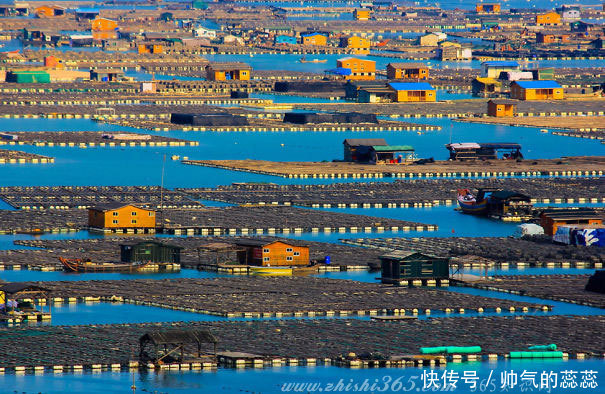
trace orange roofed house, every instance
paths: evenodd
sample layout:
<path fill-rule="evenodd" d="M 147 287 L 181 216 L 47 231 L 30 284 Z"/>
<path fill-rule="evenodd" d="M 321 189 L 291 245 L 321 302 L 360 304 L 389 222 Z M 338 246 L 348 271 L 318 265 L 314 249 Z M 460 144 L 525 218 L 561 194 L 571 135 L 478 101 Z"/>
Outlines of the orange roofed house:
<path fill-rule="evenodd" d="M 144 208 L 132 205 L 121 203 L 113 203 L 89 208 L 88 224 L 90 228 L 101 229 L 155 229 L 156 225 L 156 215 L 154 209 Z"/>
<path fill-rule="evenodd" d="M 328 36 L 325 34 L 316 32 L 314 33 L 300 33 L 302 45 L 311 46 L 327 46 Z"/>
<path fill-rule="evenodd" d="M 359 20 L 369 20 L 371 16 L 371 11 L 372 10 L 363 8 L 361 9 L 355 9 L 353 13 L 354 19 Z"/>
<path fill-rule="evenodd" d="M 65 8 L 59 6 L 53 5 L 47 6 L 49 5 L 42 5 L 42 6 L 35 8 L 35 13 L 38 18 L 48 18 L 64 16 L 65 14 Z"/>
<path fill-rule="evenodd" d="M 428 67 L 424 64 L 420 63 L 389 63 L 386 68 L 387 72 L 387 79 L 410 79 L 427 80 L 429 76 L 429 71 Z"/>
<path fill-rule="evenodd" d="M 525 100 L 559 100 L 564 98 L 564 90 L 556 81 L 550 80 L 519 80 L 511 83 L 510 88 L 510 96 L 512 99 Z"/>
<path fill-rule="evenodd" d="M 548 12 L 548 13 L 536 15 L 536 24 L 539 25 L 559 25 L 563 22 L 561 22 L 561 17 L 558 13 L 554 12 Z"/>
<path fill-rule="evenodd" d="M 510 117 L 514 116 L 515 110 L 517 103 L 512 100 L 489 100 L 487 104 L 487 112 L 488 116 L 497 117 Z"/>
<path fill-rule="evenodd" d="M 207 80 L 212 81 L 241 80 L 246 81 L 251 79 L 252 68 L 248 64 L 240 62 L 233 62 L 229 63 L 212 63 L 206 66 L 206 76 Z"/>
<path fill-rule="evenodd" d="M 339 47 L 351 49 L 353 53 L 358 54 L 369 54 L 370 52 L 371 43 L 369 39 L 357 36 L 350 37 L 342 37 L 340 40 Z"/>
<path fill-rule="evenodd" d="M 345 75 L 347 80 L 375 80 L 376 61 L 366 60 L 350 57 L 345 57 L 337 60 L 337 69 L 348 69 L 351 71 L 349 75 Z"/>
<path fill-rule="evenodd" d="M 492 13 L 496 14 L 501 12 L 501 5 L 498 3 L 478 3 L 480 4 L 476 4 L 476 12 L 479 13 Z"/>
<path fill-rule="evenodd" d="M 117 21 L 105 18 L 99 18 L 101 17 L 94 19 L 91 23 L 91 29 L 94 31 L 112 31 L 117 29 L 118 25 Z"/>
<path fill-rule="evenodd" d="M 236 246 L 243 248 L 245 250 L 238 253 L 238 259 L 241 264 L 259 266 L 303 266 L 309 264 L 309 248 L 307 244 L 296 241 L 288 240 L 262 239 L 243 239 L 236 242 Z"/>

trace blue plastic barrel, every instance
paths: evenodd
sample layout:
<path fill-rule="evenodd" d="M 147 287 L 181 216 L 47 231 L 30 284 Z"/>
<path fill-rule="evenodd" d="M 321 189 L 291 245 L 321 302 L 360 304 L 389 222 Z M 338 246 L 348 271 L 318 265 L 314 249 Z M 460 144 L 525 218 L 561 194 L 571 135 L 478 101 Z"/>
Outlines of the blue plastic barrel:
<path fill-rule="evenodd" d="M 325 264 L 327 265 L 331 264 L 331 257 L 329 256 L 325 256 Z"/>

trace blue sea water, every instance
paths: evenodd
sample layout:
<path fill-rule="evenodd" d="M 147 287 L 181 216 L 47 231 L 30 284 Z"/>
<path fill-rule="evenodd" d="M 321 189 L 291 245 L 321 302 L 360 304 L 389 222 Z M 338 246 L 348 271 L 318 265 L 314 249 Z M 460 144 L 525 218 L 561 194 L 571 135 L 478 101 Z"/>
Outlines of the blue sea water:
<path fill-rule="evenodd" d="M 540 133 L 538 129 L 458 123 L 443 119 L 412 119 L 407 121 L 440 125 L 444 130 L 419 134 L 415 132 L 241 132 L 235 133 L 178 131 L 151 133 L 200 141 L 199 147 L 133 148 L 71 148 L 18 146 L 22 150 L 56 157 L 56 163 L 47 165 L 0 165 L 1 185 L 100 185 L 159 184 L 163 158 L 175 154 L 196 159 L 248 158 L 274 160 L 328 160 L 341 157 L 343 138 L 386 138 L 390 144 L 414 144 L 419 156 L 443 159 L 447 155 L 443 145 L 449 141 L 520 142 L 527 158 L 558 157 L 564 155 L 599 155 L 605 153 L 605 146 L 595 141 L 553 136 Z M 150 392 L 212 393 L 281 392 L 286 382 L 331 383 L 368 380 L 382 382 L 383 376 L 402 377 L 405 383 L 420 381 L 423 371 L 415 368 L 399 369 L 354 370 L 329 367 L 302 368 L 287 368 L 260 370 L 222 370 L 206 373 L 186 372 L 135 374 L 137 391 Z M 358 237 L 431 236 L 506 236 L 514 233 L 515 225 L 462 215 L 451 206 L 416 209 L 347 209 L 334 211 L 372 215 L 437 224 L 440 228 L 437 232 L 364 234 L 301 234 L 302 239 L 335 242 L 342 238 Z M 130 390 L 132 376 L 127 373 L 112 373 L 55 375 L 0 375 L 0 392 L 30 392 L 61 393 L 66 391 L 91 393 L 126 392 Z M 216 318 L 198 314 L 131 305 L 101 303 L 67 305 L 56 308 L 52 324 L 105 323 L 177 320 L 211 320 Z M 554 389 L 550 392 L 600 393 L 605 382 L 602 375 L 603 361 L 599 360 L 574 361 L 551 361 L 480 363 L 451 365 L 447 368 L 461 373 L 466 370 L 475 371 L 485 380 L 492 370 L 498 380 L 504 371 L 553 371 L 559 374 L 566 370 L 577 370 L 578 384 L 582 370 L 597 370 L 597 388 Z M 166 187 L 212 186 L 245 181 L 251 182 L 300 183 L 338 182 L 343 180 L 291 180 L 273 177 L 183 165 L 176 161 L 166 160 Z M 71 276 L 61 272 L 11 271 L 0 272 L 0 278 L 7 280 L 65 280 L 192 277 L 213 277 L 217 274 L 183 269 L 178 273 L 128 275 L 116 273 Z M 112 131 L 133 129 L 96 123 L 88 120 L 2 119 L 0 125 L 2 131 L 29 130 L 93 130 Z M 296 64 L 297 55 L 256 55 L 237 59 L 251 63 L 256 69 L 290 69 L 321 72 L 325 68 L 331 67 L 338 56 L 327 56 L 329 63 L 322 65 Z M 453 288 L 449 290 L 505 299 L 555 305 L 554 314 L 602 314 L 602 310 L 575 305 L 465 288 Z M 365 272 L 339 272 L 319 275 L 324 277 L 375 282 L 376 273 Z M 524 273 L 588 273 L 592 270 L 553 269 L 493 270 L 489 274 Z M 540 66 L 605 67 L 605 61 L 544 61 Z M 44 239 L 85 238 L 91 236 L 86 232 L 45 235 Z M 32 238 L 28 236 L 0 236 L 0 249 L 10 249 L 14 240 Z M 216 55 L 210 59 L 219 61 L 236 60 L 234 57 Z M 460 65 L 430 61 L 439 67 L 454 67 Z M 393 59 L 376 58 L 382 68 Z M 468 393 L 471 389 L 461 386 L 453 392 Z M 301 98 L 279 97 L 278 103 Z M 478 62 L 470 62 L 462 66 L 477 68 Z M 441 6 L 445 9 L 457 2 L 448 2 Z M 521 392 L 520 386 L 508 392 Z"/>
<path fill-rule="evenodd" d="M 278 70 L 308 72 L 321 73 L 336 66 L 336 60 L 347 56 L 340 54 L 314 54 L 312 58 L 327 59 L 327 63 L 299 63 L 301 55 L 281 53 L 278 54 L 261 54 L 243 55 L 211 54 L 201 55 L 206 59 L 217 62 L 229 62 L 238 61 L 247 63 L 255 69 L 260 70 Z M 576 68 L 605 67 L 605 60 L 595 60 L 573 59 L 571 60 L 543 60 L 528 62 L 526 66 L 543 67 L 551 67 L 562 68 L 569 67 Z M 429 60 L 427 61 L 421 61 L 434 68 L 469 69 L 474 69 L 479 70 L 481 62 L 477 60 L 464 62 Z M 374 55 L 356 55 L 356 57 L 376 61 L 376 70 L 385 70 L 387 64 L 393 62 L 418 62 L 418 60 L 406 60 L 397 58 L 376 56 Z"/>
<path fill-rule="evenodd" d="M 501 125 L 488 125 L 453 122 L 447 119 L 436 119 L 412 118 L 403 120 L 441 126 L 442 130 L 417 133 L 412 131 L 298 132 L 215 132 L 175 131 L 165 132 L 143 131 L 152 134 L 198 141 L 200 146 L 172 147 L 102 147 L 86 148 L 17 146 L 18 150 L 56 157 L 55 164 L 20 164 L 4 165 L 0 167 L 0 177 L 4 185 L 117 185 L 140 184 L 156 185 L 160 183 L 164 156 L 168 158 L 165 167 L 165 186 L 173 187 L 213 186 L 235 182 L 322 183 L 342 181 L 313 179 L 297 180 L 187 165 L 169 159 L 173 155 L 195 159 L 251 159 L 285 161 L 322 161 L 342 158 L 342 141 L 346 138 L 384 138 L 391 144 L 408 144 L 414 146 L 418 157 L 431 157 L 442 160 L 448 158 L 444 145 L 450 142 L 517 142 L 523 146 L 522 151 L 527 159 L 582 155 L 600 155 L 605 153 L 605 146 L 598 141 L 566 137 L 540 133 L 539 129 Z M 142 131 L 83 119 L 27 119 L 1 119 L 0 127 L 4 132 L 33 130 L 50 131 L 88 130 L 109 131 Z"/>
<path fill-rule="evenodd" d="M 354 369 L 331 367 L 290 367 L 259 369 L 220 369 L 216 371 L 198 371 L 134 372 L 118 372 L 29 375 L 7 375 L 0 377 L 0 392 L 45 393 L 63 393 L 67 392 L 96 394 L 132 392 L 131 386 L 134 380 L 137 392 L 166 393 L 254 393 L 315 392 L 441 392 L 447 389 L 424 389 L 435 375 L 440 379 L 446 371 L 446 382 L 451 384 L 457 376 L 457 385 L 446 390 L 458 394 L 489 392 L 505 392 L 501 388 L 506 387 L 509 393 L 530 392 L 528 387 L 533 388 L 532 392 L 597 394 L 601 392 L 605 382 L 602 372 L 604 362 L 600 360 L 510 360 L 490 363 L 466 363 L 452 364 L 439 368 L 400 368 Z M 463 376 L 478 378 L 474 391 Z M 576 388 L 560 388 L 559 383 L 573 381 Z M 545 382 L 552 381 L 549 391 L 546 384 L 539 390 L 542 375 L 546 377 Z M 347 384 L 357 384 L 358 390 L 346 390 Z M 532 375 L 538 387 L 529 386 Z M 588 383 L 594 381 L 596 388 L 589 388 Z M 512 376 L 516 376 L 516 383 L 512 386 Z M 557 386 L 553 388 L 555 374 L 557 379 Z M 565 371 L 573 372 L 570 377 Z M 364 390 L 366 380 L 368 389 Z M 511 385 L 503 386 L 508 381 Z"/>

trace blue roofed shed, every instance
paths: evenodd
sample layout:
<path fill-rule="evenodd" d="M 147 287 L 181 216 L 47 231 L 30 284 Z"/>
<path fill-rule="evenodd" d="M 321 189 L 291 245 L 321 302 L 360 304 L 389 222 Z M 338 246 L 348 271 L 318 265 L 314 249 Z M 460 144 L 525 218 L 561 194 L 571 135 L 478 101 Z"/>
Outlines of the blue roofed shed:
<path fill-rule="evenodd" d="M 562 86 L 557 81 L 551 80 L 532 80 L 530 81 L 516 81 L 511 84 L 510 91 L 510 97 L 514 99 L 525 100 L 558 100 L 564 98 L 564 92 Z"/>
<path fill-rule="evenodd" d="M 297 38 L 293 36 L 285 35 L 277 35 L 275 38 L 274 43 L 277 45 L 281 44 L 296 45 L 297 43 Z"/>
<path fill-rule="evenodd" d="M 348 68 L 338 67 L 337 68 L 326 70 L 325 69 L 324 73 L 333 75 L 342 76 L 347 76 L 352 74 L 352 70 Z"/>
<path fill-rule="evenodd" d="M 559 88 L 563 88 L 557 81 L 551 80 L 527 80 L 525 81 L 516 81 L 516 84 L 523 88 L 530 89 L 542 89 Z"/>

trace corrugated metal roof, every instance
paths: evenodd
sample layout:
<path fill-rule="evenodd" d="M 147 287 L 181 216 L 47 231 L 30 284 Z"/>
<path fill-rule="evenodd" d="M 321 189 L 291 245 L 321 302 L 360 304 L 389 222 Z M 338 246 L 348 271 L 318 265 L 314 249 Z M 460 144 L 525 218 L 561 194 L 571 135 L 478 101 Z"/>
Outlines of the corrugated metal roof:
<path fill-rule="evenodd" d="M 175 330 L 153 331 L 147 333 L 140 338 L 141 342 L 149 341 L 157 345 L 170 344 L 199 343 L 217 343 L 218 341 L 216 337 L 208 330 L 204 329 L 186 330 L 181 330 L 173 329 Z"/>
<path fill-rule="evenodd" d="M 397 152 L 410 151 L 414 151 L 413 147 L 409 145 L 388 145 L 386 146 L 373 146 L 373 149 L 377 152 Z"/>
<path fill-rule="evenodd" d="M 100 10 L 97 8 L 79 8 L 74 11 L 77 13 L 100 13 Z"/>
<path fill-rule="evenodd" d="M 518 84 L 521 87 L 525 89 L 534 89 L 557 88 L 561 88 L 561 86 L 558 82 L 551 80 L 537 80 L 533 81 L 515 81 L 514 83 Z"/>
<path fill-rule="evenodd" d="M 390 66 L 397 69 L 408 69 L 423 68 L 427 68 L 429 67 L 425 64 L 421 63 L 410 63 L 400 62 L 396 62 L 394 63 L 390 63 L 386 66 Z"/>
<path fill-rule="evenodd" d="M 348 68 L 338 67 L 337 68 L 326 70 L 324 72 L 329 74 L 344 75 L 344 76 L 353 74 L 352 73 L 352 70 Z"/>
<path fill-rule="evenodd" d="M 14 294 L 25 290 L 32 291 L 48 292 L 50 290 L 30 283 L 24 282 L 17 282 L 15 283 L 6 283 L 0 287 L 0 292 L 3 292 L 7 294 Z"/>
<path fill-rule="evenodd" d="M 497 99 L 491 99 L 487 102 L 489 103 L 489 102 L 493 103 L 497 105 L 517 105 L 518 103 L 518 102 L 513 100 Z"/>
<path fill-rule="evenodd" d="M 404 259 L 416 255 L 422 256 L 427 258 L 436 259 L 441 257 L 433 255 L 416 251 L 410 250 L 394 250 L 390 252 L 383 255 L 379 256 L 379 258 L 392 259 Z"/>
<path fill-rule="evenodd" d="M 393 83 L 389 83 L 390 87 L 396 90 L 412 91 L 427 90 L 435 90 L 429 83 L 425 82 L 395 82 Z"/>
<path fill-rule="evenodd" d="M 529 202 L 532 199 L 528 196 L 514 191 L 504 190 L 499 190 L 501 191 L 496 191 L 491 194 L 492 198 L 498 199 L 501 200 L 514 199 L 521 200 Z"/>
<path fill-rule="evenodd" d="M 301 240 L 289 239 L 267 238 L 244 238 L 235 240 L 234 244 L 244 246 L 255 246 L 260 247 L 272 244 L 278 242 L 293 246 L 306 247 L 310 245 L 306 242 Z"/>
<path fill-rule="evenodd" d="M 351 146 L 388 146 L 388 145 L 385 139 L 379 138 L 368 138 L 364 139 L 345 139 L 342 143 Z"/>
<path fill-rule="evenodd" d="M 310 37 L 320 35 L 326 37 L 328 36 L 326 34 L 318 33 L 301 33 L 300 36 L 303 37 Z"/>
<path fill-rule="evenodd" d="M 226 62 L 222 63 L 211 63 L 205 67 L 210 68 L 215 71 L 219 71 L 242 70 L 252 70 L 251 66 L 245 63 L 241 62 Z"/>
<path fill-rule="evenodd" d="M 112 202 L 110 203 L 102 204 L 89 208 L 92 210 L 103 212 L 119 209 L 128 206 L 132 206 L 137 208 L 140 209 L 148 211 L 154 211 L 153 209 L 141 207 L 137 205 L 129 203 L 123 202 Z"/>

